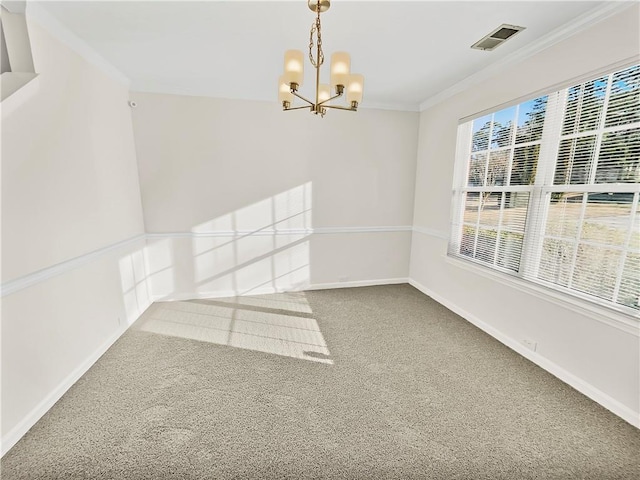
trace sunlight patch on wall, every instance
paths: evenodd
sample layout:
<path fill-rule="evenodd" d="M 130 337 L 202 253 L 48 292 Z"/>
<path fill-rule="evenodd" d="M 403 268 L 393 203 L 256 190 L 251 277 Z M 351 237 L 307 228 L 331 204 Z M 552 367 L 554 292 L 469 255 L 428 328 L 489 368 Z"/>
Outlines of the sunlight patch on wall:
<path fill-rule="evenodd" d="M 298 243 L 287 246 L 284 250 L 273 252 L 267 252 L 263 257 L 253 258 L 229 270 L 218 273 L 216 263 L 211 264 L 211 276 L 207 277 L 197 285 L 197 292 L 203 294 L 214 291 L 225 291 L 235 295 L 270 292 L 304 288 L 309 285 L 310 272 L 308 260 L 309 256 L 309 243 L 304 238 Z M 196 261 L 196 270 L 200 268 Z"/>
<path fill-rule="evenodd" d="M 119 260 L 119 266 L 124 305 L 127 323 L 132 324 L 144 311 L 150 303 L 150 295 L 146 271 L 144 254 L 143 250 L 138 250 L 124 257 Z"/>
<path fill-rule="evenodd" d="M 312 182 L 308 182 L 197 225 L 189 232 L 178 232 L 152 235 L 144 252 L 148 275 L 149 289 L 154 299 L 216 298 L 228 296 L 301 290 L 310 286 L 310 252 L 309 237 L 312 231 Z"/>
<path fill-rule="evenodd" d="M 310 246 L 307 240 L 283 251 L 278 251 L 272 258 L 272 262 L 274 283 L 274 287 L 283 287 L 287 285 L 294 287 L 303 287 L 308 286 L 310 279 L 310 267 L 309 263 L 310 253 Z"/>
<path fill-rule="evenodd" d="M 211 292 L 225 292 L 236 294 L 303 288 L 310 283 L 308 235 L 312 227 L 312 186 L 309 182 L 201 224 L 193 228 L 194 237 L 192 243 L 196 293 L 205 295 Z"/>
<path fill-rule="evenodd" d="M 273 231 L 307 230 L 312 228 L 312 182 L 308 182 L 234 211 L 207 221 L 193 227 L 192 232 L 198 234 L 228 234 L 240 236 L 262 232 L 266 234 Z M 195 255 L 203 252 L 194 251 Z"/>
<path fill-rule="evenodd" d="M 154 297 L 169 295 L 175 292 L 173 245 L 172 240 L 160 240 L 150 242 L 145 249 L 145 260 L 148 274 L 150 289 L 153 293 Z"/>

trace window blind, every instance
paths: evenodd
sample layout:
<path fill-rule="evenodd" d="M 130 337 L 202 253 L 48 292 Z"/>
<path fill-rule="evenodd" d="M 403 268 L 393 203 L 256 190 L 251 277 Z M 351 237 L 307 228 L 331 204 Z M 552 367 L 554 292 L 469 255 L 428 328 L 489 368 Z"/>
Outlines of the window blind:
<path fill-rule="evenodd" d="M 463 167 L 454 187 L 454 210 L 449 253 L 563 292 L 623 310 L 634 315 L 638 315 L 640 295 L 640 211 L 639 207 L 640 177 L 640 66 L 636 65 L 488 114 L 459 126 L 458 161 Z"/>

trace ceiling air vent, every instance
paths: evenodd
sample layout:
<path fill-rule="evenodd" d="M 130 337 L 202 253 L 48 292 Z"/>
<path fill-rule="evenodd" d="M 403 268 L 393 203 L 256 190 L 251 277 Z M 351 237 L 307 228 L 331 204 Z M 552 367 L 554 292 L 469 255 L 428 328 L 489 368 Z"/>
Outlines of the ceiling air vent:
<path fill-rule="evenodd" d="M 471 46 L 472 49 L 476 49 L 488 51 L 492 50 L 519 32 L 525 29 L 525 27 L 503 24 Z"/>

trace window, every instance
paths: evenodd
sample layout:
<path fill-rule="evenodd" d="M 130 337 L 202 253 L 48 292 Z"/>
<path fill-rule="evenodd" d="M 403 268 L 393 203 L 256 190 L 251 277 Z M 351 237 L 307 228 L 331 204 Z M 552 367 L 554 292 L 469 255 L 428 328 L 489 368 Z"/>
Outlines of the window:
<path fill-rule="evenodd" d="M 455 206 L 449 254 L 635 315 L 640 309 L 640 66 L 636 65 L 619 71 L 488 114 L 460 126 L 458 152 L 459 172 L 454 189 Z"/>

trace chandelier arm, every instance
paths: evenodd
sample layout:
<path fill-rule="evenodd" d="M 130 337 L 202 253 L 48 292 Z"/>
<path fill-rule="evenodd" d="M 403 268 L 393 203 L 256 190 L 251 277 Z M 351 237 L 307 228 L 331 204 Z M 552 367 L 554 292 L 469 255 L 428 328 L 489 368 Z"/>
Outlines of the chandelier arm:
<path fill-rule="evenodd" d="M 342 96 L 342 94 L 336 94 L 336 95 L 325 100 L 319 103 L 318 105 L 322 105 L 327 106 L 329 105 L 323 105 L 327 102 L 329 102 Z"/>
<path fill-rule="evenodd" d="M 313 105 L 304 105 L 306 106 L 293 107 L 285 108 L 284 111 L 296 110 L 303 109 L 312 109 L 313 107 Z"/>
<path fill-rule="evenodd" d="M 306 102 L 311 106 L 312 106 L 316 105 L 311 101 L 300 95 L 295 91 L 291 91 L 292 94 L 297 97 Z"/>
<path fill-rule="evenodd" d="M 357 106 L 356 108 L 352 107 L 348 107 L 333 105 L 324 105 L 324 108 L 328 108 L 335 109 L 350 111 L 357 111 Z"/>

